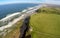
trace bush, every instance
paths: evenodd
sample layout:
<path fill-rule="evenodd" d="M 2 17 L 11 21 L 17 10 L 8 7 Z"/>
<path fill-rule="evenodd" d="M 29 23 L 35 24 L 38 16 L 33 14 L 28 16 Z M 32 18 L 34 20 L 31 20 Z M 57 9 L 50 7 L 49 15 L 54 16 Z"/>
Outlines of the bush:
<path fill-rule="evenodd" d="M 45 13 L 54 14 L 60 14 L 60 7 L 59 9 L 57 8 L 46 7 L 48 8 L 45 7 L 43 7 L 39 9 L 35 12 L 41 13 Z"/>

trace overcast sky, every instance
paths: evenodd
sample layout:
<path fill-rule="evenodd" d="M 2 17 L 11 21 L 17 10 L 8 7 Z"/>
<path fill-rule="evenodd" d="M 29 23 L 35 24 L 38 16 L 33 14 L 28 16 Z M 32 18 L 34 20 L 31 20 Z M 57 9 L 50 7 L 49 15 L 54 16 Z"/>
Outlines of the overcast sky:
<path fill-rule="evenodd" d="M 0 0 L 0 5 L 5 4 L 16 3 L 44 3 L 55 4 L 60 4 L 60 0 Z"/>
<path fill-rule="evenodd" d="M 45 0 L 45 3 L 54 4 L 56 4 L 60 5 L 60 0 Z"/>
<path fill-rule="evenodd" d="M 0 0 L 0 4 L 4 4 L 15 3 L 40 3 L 45 1 L 43 0 Z"/>

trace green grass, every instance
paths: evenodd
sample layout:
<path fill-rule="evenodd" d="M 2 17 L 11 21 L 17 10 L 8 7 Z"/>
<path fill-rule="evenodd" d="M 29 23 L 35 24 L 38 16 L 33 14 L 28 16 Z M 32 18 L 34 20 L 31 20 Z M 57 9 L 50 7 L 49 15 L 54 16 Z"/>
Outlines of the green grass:
<path fill-rule="evenodd" d="M 50 13 L 55 14 L 60 14 L 60 8 L 56 8 L 48 7 L 43 7 L 38 10 L 36 11 L 39 13 L 45 13 L 52 14 Z"/>
<path fill-rule="evenodd" d="M 56 14 L 51 14 L 53 13 L 48 14 L 50 13 L 46 13 L 40 12 L 42 13 L 38 13 L 31 16 L 30 22 L 30 26 L 32 26 L 33 30 L 31 36 L 32 34 L 32 38 L 60 38 L 60 15 Z M 46 10 L 45 9 L 45 11 L 46 11 Z"/>
<path fill-rule="evenodd" d="M 33 30 L 31 34 L 32 37 L 30 38 L 60 38 L 60 9 L 56 8 L 42 8 L 38 10 L 37 9 L 37 13 L 33 15 L 31 15 L 30 23 L 30 27 L 31 26 Z M 22 21 L 17 22 L 15 25 L 17 26 L 13 28 L 12 26 L 13 30 L 9 33 L 3 38 L 18 38 L 20 33 L 20 26 L 22 23 Z M 27 35 L 31 33 L 29 32 L 31 31 L 27 32 Z M 0 37 L 1 38 L 1 35 Z"/>

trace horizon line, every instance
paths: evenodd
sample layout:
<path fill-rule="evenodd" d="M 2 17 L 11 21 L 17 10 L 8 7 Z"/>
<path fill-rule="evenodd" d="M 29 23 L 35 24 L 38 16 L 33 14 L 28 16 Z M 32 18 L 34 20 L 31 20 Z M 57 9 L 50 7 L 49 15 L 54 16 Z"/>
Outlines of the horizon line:
<path fill-rule="evenodd" d="M 16 1 L 18 2 L 1 2 L 0 5 L 12 4 L 19 3 L 31 3 L 35 4 L 44 3 L 42 2 L 22 2 Z"/>

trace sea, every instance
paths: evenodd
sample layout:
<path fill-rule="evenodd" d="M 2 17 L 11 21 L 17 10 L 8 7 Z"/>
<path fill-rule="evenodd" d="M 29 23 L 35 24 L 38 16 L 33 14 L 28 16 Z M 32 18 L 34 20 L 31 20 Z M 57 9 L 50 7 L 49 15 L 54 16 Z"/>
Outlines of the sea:
<path fill-rule="evenodd" d="M 16 4 L 12 4 L 0 5 L 0 19 L 4 18 L 5 17 L 9 14 L 10 14 L 23 11 L 23 10 L 28 8 L 31 7 L 39 5 L 39 4 L 26 3 L 14 3 Z"/>

